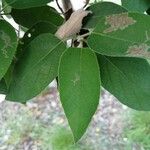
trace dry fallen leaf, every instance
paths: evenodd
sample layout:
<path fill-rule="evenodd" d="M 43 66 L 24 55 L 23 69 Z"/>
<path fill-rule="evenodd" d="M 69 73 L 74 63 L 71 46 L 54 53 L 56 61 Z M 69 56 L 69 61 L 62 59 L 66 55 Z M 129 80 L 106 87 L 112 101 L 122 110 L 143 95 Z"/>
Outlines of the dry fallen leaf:
<path fill-rule="evenodd" d="M 61 26 L 60 27 L 55 34 L 56 36 L 57 37 L 62 40 L 65 39 L 66 39 L 78 33 L 79 33 L 80 30 L 82 26 L 82 22 L 83 18 L 89 14 L 90 12 L 91 14 L 91 11 L 87 11 L 83 9 L 80 9 L 76 11 L 72 13 L 72 14 L 68 20 Z"/>

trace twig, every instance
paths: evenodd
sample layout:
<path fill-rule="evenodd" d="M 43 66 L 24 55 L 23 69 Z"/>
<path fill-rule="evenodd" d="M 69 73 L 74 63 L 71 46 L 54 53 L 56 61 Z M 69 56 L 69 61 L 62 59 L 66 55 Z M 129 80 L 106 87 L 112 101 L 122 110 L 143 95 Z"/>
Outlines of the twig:
<path fill-rule="evenodd" d="M 87 37 L 92 33 L 90 32 L 84 34 L 80 35 L 79 34 L 79 39 L 82 39 Z"/>
<path fill-rule="evenodd" d="M 83 8 L 84 8 L 88 5 L 90 0 L 86 0 L 85 4 Z"/>
<path fill-rule="evenodd" d="M 62 3 L 63 7 L 65 14 L 64 12 L 65 20 L 68 20 L 73 12 L 72 4 L 70 0 L 62 0 Z"/>
<path fill-rule="evenodd" d="M 62 0 L 62 4 L 63 6 L 64 12 L 66 12 L 73 7 L 72 6 L 72 5 L 70 0 Z"/>
<path fill-rule="evenodd" d="M 56 0 L 56 3 L 62 14 L 64 14 L 64 12 L 58 1 L 59 0 Z"/>

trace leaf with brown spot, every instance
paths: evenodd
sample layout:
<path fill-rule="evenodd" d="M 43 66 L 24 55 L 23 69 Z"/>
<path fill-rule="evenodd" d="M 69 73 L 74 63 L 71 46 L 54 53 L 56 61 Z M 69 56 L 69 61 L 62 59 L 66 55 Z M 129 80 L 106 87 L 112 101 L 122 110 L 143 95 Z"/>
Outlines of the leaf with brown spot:
<path fill-rule="evenodd" d="M 130 25 L 132 25 L 137 22 L 134 20 L 133 19 L 133 18 L 128 16 L 128 13 L 124 13 L 120 14 L 113 15 L 109 16 L 106 16 L 106 20 L 105 24 L 111 26 L 109 27 L 105 30 L 104 29 L 104 33 L 107 33 L 112 32 L 118 30 L 118 29 L 123 30 L 129 26 Z"/>
<path fill-rule="evenodd" d="M 150 47 L 150 46 L 149 46 L 146 44 L 142 44 L 140 45 L 136 45 L 130 46 L 127 52 L 127 55 L 131 56 L 140 57 L 142 56 L 143 57 L 147 59 L 150 59 L 150 50 L 149 52 Z"/>
<path fill-rule="evenodd" d="M 99 21 L 105 16 L 112 15 L 112 14 L 116 14 L 126 12 L 128 11 L 123 7 L 121 7 L 121 6 L 111 2 L 99 2 L 97 3 L 96 3 L 92 5 L 87 8 L 88 11 L 92 11 L 92 14 L 88 15 L 84 20 L 83 23 L 83 27 L 86 28 L 95 28 Z"/>
<path fill-rule="evenodd" d="M 146 15 L 137 13 L 123 13 L 121 14 L 111 15 L 103 18 L 98 24 L 88 39 L 88 44 L 90 48 L 94 50 L 94 51 L 103 55 L 121 57 L 137 57 L 149 59 L 150 57 L 150 27 L 149 29 L 150 21 L 150 17 Z"/>

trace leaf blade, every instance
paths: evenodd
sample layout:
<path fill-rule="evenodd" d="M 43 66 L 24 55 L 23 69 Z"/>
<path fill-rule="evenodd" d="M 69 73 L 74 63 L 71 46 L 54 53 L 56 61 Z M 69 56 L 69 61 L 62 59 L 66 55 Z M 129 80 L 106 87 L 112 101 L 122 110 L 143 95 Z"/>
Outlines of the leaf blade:
<path fill-rule="evenodd" d="M 69 48 L 63 55 L 60 63 L 59 70 L 60 98 L 65 112 L 71 128 L 76 142 L 81 138 L 90 122 L 92 117 L 94 114 L 97 108 L 99 102 L 100 86 L 100 81 L 99 70 L 97 64 L 97 60 L 94 53 L 89 49 L 85 49 Z"/>
<path fill-rule="evenodd" d="M 0 81 L 0 94 L 6 94 L 7 92 L 7 87 L 4 79 L 3 79 L 1 80 Z"/>
<path fill-rule="evenodd" d="M 129 11 L 133 11 L 143 13 L 150 7 L 150 3 L 149 0 L 122 0 L 122 6 L 123 6 L 129 10 Z"/>
<path fill-rule="evenodd" d="M 63 22 L 63 18 L 59 15 L 55 9 L 49 6 L 41 6 L 43 7 L 39 7 L 24 9 L 12 9 L 11 14 L 13 18 L 16 22 L 17 23 L 25 27 L 30 28 L 34 25 L 39 22 L 44 22 L 42 21 L 48 22 L 56 26 L 60 26 Z"/>
<path fill-rule="evenodd" d="M 150 33 L 149 26 L 150 20 L 149 16 L 143 14 L 133 13 L 121 13 L 123 14 L 119 14 L 108 16 L 104 18 L 99 23 L 88 39 L 88 44 L 90 48 L 99 53 L 103 55 L 118 57 L 138 57 L 148 59 L 150 58 L 150 54 L 149 50 L 150 44 L 150 39 L 149 37 Z"/>
<path fill-rule="evenodd" d="M 26 48 L 25 47 L 25 52 L 22 56 L 22 57 L 18 62 L 15 67 L 15 70 L 13 80 L 10 86 L 6 99 L 10 100 L 11 101 L 16 101 L 23 102 L 23 103 L 32 98 L 38 94 L 47 87 L 49 83 L 57 76 L 58 70 L 59 59 L 63 52 L 66 48 L 62 41 L 59 40 L 53 35 L 49 33 L 45 33 L 40 35 L 30 42 Z"/>
<path fill-rule="evenodd" d="M 84 28 L 95 28 L 95 27 L 99 21 L 100 21 L 102 17 L 110 15 L 115 14 L 126 12 L 127 12 L 127 10 L 119 5 L 116 4 L 111 2 L 100 2 L 95 4 L 94 4 L 90 6 L 87 10 L 91 11 L 92 13 L 91 15 L 87 15 L 89 16 L 85 18 L 84 21 Z"/>
<path fill-rule="evenodd" d="M 17 45 L 17 36 L 13 28 L 10 24 L 3 20 L 0 20 L 0 80 L 1 80 L 3 76 L 4 76 L 8 69 L 11 63 L 16 51 Z"/>
<path fill-rule="evenodd" d="M 106 57 L 98 54 L 98 58 L 101 72 L 101 76 L 102 86 L 111 93 L 122 103 L 133 109 L 146 111 L 150 110 L 149 104 L 150 94 L 149 92 L 150 88 L 150 65 L 148 61 L 140 58 L 134 58 L 114 57 Z"/>
<path fill-rule="evenodd" d="M 47 3 L 51 2 L 53 0 L 41 0 L 43 1 L 39 0 L 23 0 L 25 1 L 19 0 L 12 0 L 14 1 L 10 0 L 5 0 L 8 4 L 14 8 L 21 9 L 35 7 L 47 5 Z"/>

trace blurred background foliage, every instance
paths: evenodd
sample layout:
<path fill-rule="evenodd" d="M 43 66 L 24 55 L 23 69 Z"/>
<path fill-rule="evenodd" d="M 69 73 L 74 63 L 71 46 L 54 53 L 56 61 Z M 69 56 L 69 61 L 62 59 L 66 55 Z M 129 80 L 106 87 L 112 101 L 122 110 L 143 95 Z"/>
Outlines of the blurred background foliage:
<path fill-rule="evenodd" d="M 56 103 L 52 103 L 56 100 L 56 91 L 52 88 L 47 88 L 42 95 L 31 101 L 27 105 L 27 107 L 23 105 L 7 102 L 3 102 L 0 106 L 1 115 L 0 116 L 0 150 L 25 150 L 24 146 L 28 150 L 91 150 L 109 150 L 112 146 L 112 150 L 150 150 L 150 117 L 149 119 L 150 112 L 141 112 L 137 111 L 127 108 L 121 104 L 113 104 L 118 103 L 112 96 L 109 98 L 110 95 L 104 91 L 103 95 L 107 94 L 106 95 L 105 100 L 106 101 L 102 100 L 106 108 L 102 108 L 102 110 L 98 109 L 98 113 L 107 110 L 107 118 L 103 121 L 108 122 L 106 121 L 110 119 L 110 126 L 114 121 L 118 124 L 124 124 L 119 127 L 115 126 L 111 129 L 103 124 L 102 119 L 106 117 L 97 115 L 94 118 L 95 121 L 89 126 L 92 126 L 87 132 L 80 142 L 74 145 L 73 138 L 70 129 L 68 128 L 67 121 L 62 119 L 65 115 L 62 112 L 60 104 Z M 109 138 L 114 130 L 122 130 L 122 132 L 116 132 L 116 137 L 111 137 L 117 140 L 116 143 L 110 140 Z M 122 111 L 124 113 L 118 113 L 118 116 L 114 116 L 110 110 L 111 108 L 116 114 L 118 108 L 119 106 L 119 111 Z M 50 105 L 55 108 L 46 108 L 47 102 L 50 98 L 52 99 Z M 90 134 L 94 130 L 98 130 L 95 137 L 93 132 Z M 47 121 L 50 120 L 46 117 L 52 116 L 51 121 Z M 99 118 L 101 122 L 96 123 Z M 54 109 L 54 111 L 48 110 L 49 109 Z M 2 107 L 6 107 L 2 111 Z M 43 103 L 41 108 L 41 102 Z M 108 107 L 110 107 L 109 109 L 105 109 Z M 59 117 L 57 116 L 61 116 L 61 119 Z M 111 99 L 108 101 L 106 100 Z M 102 130 L 109 130 L 105 131 Z"/>

